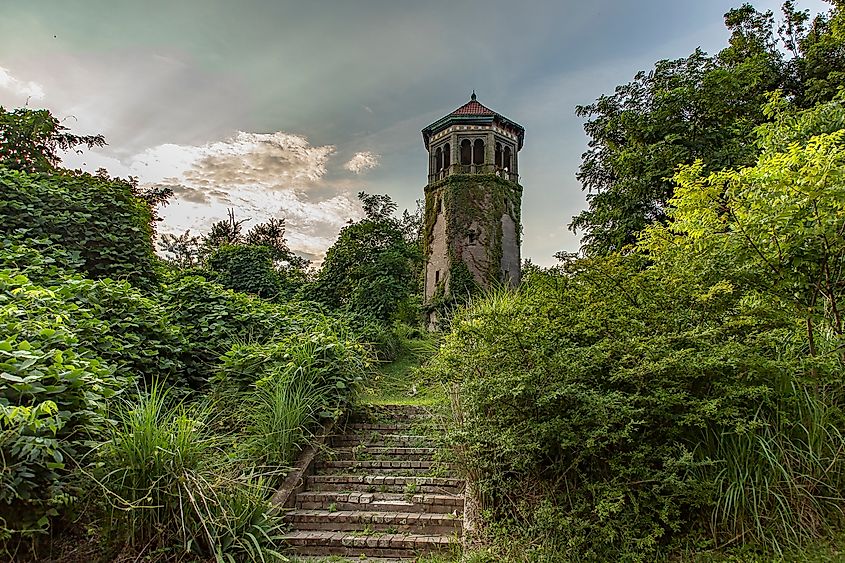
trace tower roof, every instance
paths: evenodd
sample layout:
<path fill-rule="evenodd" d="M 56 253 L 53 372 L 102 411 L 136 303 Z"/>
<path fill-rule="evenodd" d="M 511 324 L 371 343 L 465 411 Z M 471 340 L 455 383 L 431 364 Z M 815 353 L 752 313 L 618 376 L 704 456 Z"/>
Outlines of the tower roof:
<path fill-rule="evenodd" d="M 495 122 L 511 130 L 518 136 L 518 151 L 522 148 L 524 137 L 524 127 L 479 103 L 474 89 L 470 101 L 459 107 L 446 116 L 436 121 L 422 130 L 423 139 L 427 149 L 431 136 L 454 124 L 474 124 L 491 125 Z"/>

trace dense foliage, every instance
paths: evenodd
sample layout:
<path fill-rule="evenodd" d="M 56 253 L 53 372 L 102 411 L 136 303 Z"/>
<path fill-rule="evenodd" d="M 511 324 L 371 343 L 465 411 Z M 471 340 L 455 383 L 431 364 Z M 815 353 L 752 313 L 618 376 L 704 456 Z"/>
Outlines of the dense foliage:
<path fill-rule="evenodd" d="M 706 174 L 702 161 L 681 168 L 673 180 L 676 190 L 669 203 L 667 225 L 648 226 L 639 245 L 624 255 L 571 259 L 552 271 L 531 270 L 519 291 L 494 295 L 458 315 L 431 372 L 456 387 L 458 424 L 452 437 L 486 511 L 487 534 L 522 538 L 498 555 L 521 560 L 654 560 L 667 552 L 748 544 L 769 554 L 814 538 L 826 538 L 843 525 L 840 506 L 845 500 L 845 450 L 841 302 L 845 295 L 843 233 L 845 211 L 845 109 L 839 100 L 800 110 L 776 95 L 762 110 L 772 122 L 755 130 L 761 153 L 753 165 Z"/>
<path fill-rule="evenodd" d="M 0 166 L 0 190 L 3 194 L 0 204 L 0 235 L 5 238 L 46 240 L 68 252 L 76 254 L 81 258 L 83 270 L 89 278 L 125 279 L 140 287 L 149 287 L 155 282 L 154 251 L 150 238 L 150 210 L 148 205 L 133 194 L 129 185 L 125 182 L 108 180 L 87 174 L 62 170 L 54 172 L 31 174 L 13 170 Z"/>
<path fill-rule="evenodd" d="M 0 163 L 0 234 L 0 411 L 0 553 L 15 558 L 39 547 L 39 541 L 75 516 L 98 535 L 102 550 L 129 549 L 141 554 L 158 550 L 171 558 L 212 557 L 221 560 L 278 560 L 275 549 L 282 522 L 271 510 L 267 499 L 321 418 L 338 416 L 356 384 L 367 374 L 373 357 L 391 353 L 395 339 L 388 328 L 366 318 L 290 297 L 304 281 L 304 262 L 287 249 L 281 220 L 258 225 L 242 237 L 233 215 L 234 237 L 224 243 L 177 241 L 187 254 L 165 266 L 153 254 L 155 206 L 164 202 L 168 194 L 145 189 L 133 182 L 59 169 L 55 150 L 85 139 L 48 137 L 25 148 L 36 168 Z M 50 115 L 23 109 L 4 121 L 4 140 L 28 138 L 22 129 Z"/>
<path fill-rule="evenodd" d="M 729 45 L 713 57 L 698 50 L 685 59 L 659 61 L 651 71 L 638 73 L 631 83 L 617 87 L 614 94 L 601 96 L 594 103 L 577 108 L 578 115 L 590 118 L 584 127 L 590 139 L 588 152 L 584 153 L 578 177 L 587 193 L 588 208 L 573 218 L 570 228 L 583 234 L 583 249 L 592 254 L 619 251 L 635 242 L 637 234 L 652 222 L 666 222 L 667 206 L 675 188 L 671 179 L 678 165 L 700 160 L 707 172 L 754 163 L 758 153 L 754 135 L 755 127 L 769 120 L 762 110 L 768 92 L 779 89 L 798 106 L 807 107 L 830 100 L 845 83 L 842 61 L 845 56 L 845 9 L 837 2 L 829 14 L 820 14 L 811 20 L 808 13 L 795 10 L 793 1 L 784 3 L 783 22 L 778 30 L 773 14 L 756 12 L 748 3 L 727 13 L 724 20 L 731 33 Z"/>
<path fill-rule="evenodd" d="M 397 206 L 387 196 L 369 195 L 362 192 L 359 196 L 364 204 L 365 218 L 342 229 L 336 242 L 327 252 L 322 268 L 309 292 L 316 299 L 333 307 L 372 317 L 383 322 L 391 321 L 407 303 L 419 282 L 417 275 L 421 258 L 417 232 L 404 226 L 402 221 L 391 217 Z"/>

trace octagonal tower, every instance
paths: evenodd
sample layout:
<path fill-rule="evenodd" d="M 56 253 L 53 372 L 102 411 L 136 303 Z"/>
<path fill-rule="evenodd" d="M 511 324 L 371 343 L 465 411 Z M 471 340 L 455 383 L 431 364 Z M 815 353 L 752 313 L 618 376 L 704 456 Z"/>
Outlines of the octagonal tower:
<path fill-rule="evenodd" d="M 425 216 L 424 249 L 426 259 L 424 291 L 426 303 L 430 305 L 441 299 L 468 293 L 475 287 L 488 288 L 497 284 L 518 284 L 520 277 L 520 246 L 521 232 L 520 213 L 522 189 L 519 183 L 518 154 L 523 145 L 525 128 L 482 105 L 473 91 L 470 101 L 422 130 L 423 139 L 429 155 L 428 182 L 425 188 Z"/>

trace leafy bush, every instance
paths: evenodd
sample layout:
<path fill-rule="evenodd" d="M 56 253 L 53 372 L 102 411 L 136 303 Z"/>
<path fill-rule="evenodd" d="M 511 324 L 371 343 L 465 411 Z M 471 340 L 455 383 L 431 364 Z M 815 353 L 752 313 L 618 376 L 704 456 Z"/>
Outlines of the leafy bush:
<path fill-rule="evenodd" d="M 801 394 L 810 388 L 794 377 L 803 367 L 787 350 L 796 328 L 778 310 L 762 313 L 725 282 L 707 286 L 684 272 L 643 267 L 643 259 L 634 257 L 575 261 L 558 273 L 534 273 L 519 292 L 496 294 L 459 314 L 430 372 L 458 386 L 460 424 L 452 436 L 466 471 L 479 484 L 482 502 L 494 522 L 513 522 L 534 544 L 524 557 L 584 558 L 588 560 L 651 560 L 694 530 L 721 543 L 739 531 L 778 550 L 785 541 L 823 535 L 839 516 L 835 504 L 842 501 L 845 442 L 837 429 L 843 420 L 840 409 L 831 405 L 812 427 L 801 402 L 788 399 L 780 383 L 793 381 Z M 739 487 L 750 500 L 752 487 L 765 485 L 769 494 L 754 505 L 725 505 Z M 760 516 L 779 502 L 786 503 L 775 513 L 792 529 L 790 535 L 776 532 L 781 523 L 748 519 L 749 510 Z M 728 435 L 738 444 L 751 444 L 752 455 L 739 455 L 726 449 Z M 812 490 L 800 486 L 813 481 Z"/>
<path fill-rule="evenodd" d="M 263 246 L 240 245 L 236 246 L 224 245 L 215 250 L 208 259 L 208 266 L 213 273 L 215 281 L 225 287 L 240 292 L 255 295 L 269 300 L 279 295 L 284 289 L 282 279 L 274 267 L 270 248 Z"/>
<path fill-rule="evenodd" d="M 108 180 L 87 174 L 65 171 L 49 174 L 29 174 L 0 167 L 0 190 L 3 194 L 0 204 L 0 235 L 8 238 L 47 240 L 71 253 L 78 253 L 83 263 L 83 269 L 90 278 L 125 278 L 141 288 L 154 284 L 154 251 L 151 240 L 149 206 L 133 195 L 131 186 L 125 182 Z"/>
<path fill-rule="evenodd" d="M 185 359 L 187 377 L 198 385 L 204 384 L 215 372 L 219 360 L 236 342 L 266 342 L 289 335 L 304 332 L 323 318 L 317 309 L 306 303 L 295 302 L 284 304 L 275 304 L 226 289 L 201 277 L 183 277 L 162 289 L 160 299 L 172 324 L 178 325 L 187 339 Z"/>
<path fill-rule="evenodd" d="M 0 249 L 0 265 L 21 266 L 23 270 L 8 268 L 5 277 L 0 278 L 0 290 L 7 295 L 0 303 L 6 302 L 25 309 L 33 318 L 46 320 L 59 315 L 62 326 L 74 335 L 76 349 L 97 358 L 115 368 L 125 377 L 132 377 L 150 382 L 154 379 L 166 380 L 175 386 L 185 386 L 181 377 L 183 340 L 179 330 L 168 322 L 166 312 L 158 302 L 143 295 L 126 281 L 92 280 L 73 275 L 53 265 L 56 261 L 27 246 L 13 245 Z M 44 281 L 42 286 L 31 284 L 29 275 L 38 279 L 53 278 Z M 27 276 L 15 275 L 17 271 L 26 272 Z"/>
<path fill-rule="evenodd" d="M 81 269 L 83 263 L 77 252 L 68 252 L 61 248 L 50 244 L 49 240 L 34 240 L 20 241 L 13 239 L 0 240 L 0 269 L 14 269 L 25 275 L 34 283 L 42 285 L 51 285 L 64 278 L 71 277 L 73 272 Z"/>
<path fill-rule="evenodd" d="M 215 380 L 218 384 L 242 390 L 250 389 L 256 384 L 260 385 L 266 380 L 293 383 L 303 380 L 316 389 L 322 390 L 326 400 L 322 410 L 331 410 L 347 401 L 351 387 L 365 375 L 370 362 L 364 347 L 354 340 L 349 340 L 325 327 L 305 334 L 295 334 L 286 339 L 263 344 L 236 344 L 221 358 L 221 369 Z"/>
<path fill-rule="evenodd" d="M 56 516 L 60 507 L 70 504 L 81 493 L 73 484 L 72 473 L 81 458 L 88 450 L 93 439 L 105 429 L 105 404 L 122 385 L 111 368 L 84 349 L 71 328 L 65 325 L 58 309 L 50 315 L 39 315 L 30 308 L 30 304 L 45 297 L 53 299 L 50 291 L 30 284 L 24 276 L 0 269 L 0 414 L 0 453 L 2 457 L 2 486 L 0 490 L 0 534 L 8 538 L 13 533 L 26 535 L 45 531 L 51 517 Z"/>

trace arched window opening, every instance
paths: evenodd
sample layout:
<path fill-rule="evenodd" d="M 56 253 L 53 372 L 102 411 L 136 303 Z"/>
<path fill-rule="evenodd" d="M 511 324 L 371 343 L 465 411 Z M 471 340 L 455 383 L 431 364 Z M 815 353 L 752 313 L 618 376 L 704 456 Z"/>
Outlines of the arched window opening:
<path fill-rule="evenodd" d="M 465 139 L 461 142 L 460 149 L 460 153 L 461 165 L 470 165 L 472 162 L 472 147 L 471 143 L 469 139 Z"/>
<path fill-rule="evenodd" d="M 495 166 L 498 168 L 502 168 L 502 145 L 499 143 L 495 143 Z"/>
<path fill-rule="evenodd" d="M 476 139 L 474 144 L 473 153 L 473 164 L 478 165 L 484 164 L 485 157 L 484 152 L 484 141 L 481 139 Z"/>
<path fill-rule="evenodd" d="M 439 146 L 435 152 L 435 172 L 439 172 L 443 167 L 443 157 L 442 150 Z"/>
<path fill-rule="evenodd" d="M 512 166 L 511 160 L 512 156 L 511 153 L 511 149 L 509 146 L 505 146 L 504 150 L 503 161 L 502 166 L 505 170 L 510 171 Z"/>
<path fill-rule="evenodd" d="M 443 150 L 443 167 L 448 170 L 451 164 L 451 151 L 450 144 L 446 143 Z"/>

